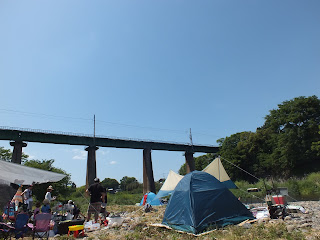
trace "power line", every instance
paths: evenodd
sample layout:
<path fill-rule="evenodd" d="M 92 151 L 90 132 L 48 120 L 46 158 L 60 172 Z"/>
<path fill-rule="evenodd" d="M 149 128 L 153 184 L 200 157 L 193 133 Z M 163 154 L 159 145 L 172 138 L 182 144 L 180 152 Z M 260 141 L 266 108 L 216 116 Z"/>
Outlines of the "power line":
<path fill-rule="evenodd" d="M 84 121 L 88 121 L 92 122 L 92 118 L 83 118 L 66 116 L 47 114 L 21 111 L 5 109 L 0 109 L 0 111 L 28 116 L 35 116 L 33 117 L 41 116 L 43 117 L 57 119 L 57 118 L 64 119 L 80 120 Z M 129 124 L 119 123 L 112 122 L 103 120 L 97 120 L 95 121 L 104 124 L 116 125 L 120 126 L 136 128 L 153 130 L 158 131 L 165 131 L 174 133 L 178 134 L 182 134 L 184 135 L 188 134 L 188 130 L 179 130 L 163 128 L 151 127 L 142 126 Z M 200 135 L 208 136 L 210 137 L 221 138 L 221 136 L 219 136 L 215 135 L 196 131 L 197 132 L 193 132 L 193 134 Z"/>

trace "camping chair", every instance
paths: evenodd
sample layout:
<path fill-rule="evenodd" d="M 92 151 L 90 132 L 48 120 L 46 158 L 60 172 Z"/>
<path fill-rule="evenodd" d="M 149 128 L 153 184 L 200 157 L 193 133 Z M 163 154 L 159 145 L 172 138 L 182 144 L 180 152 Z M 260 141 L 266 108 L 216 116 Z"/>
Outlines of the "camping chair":
<path fill-rule="evenodd" d="M 30 223 L 29 227 L 31 227 L 33 232 L 34 233 L 32 235 L 34 240 L 35 236 L 36 236 L 40 238 L 46 237 L 48 240 L 49 236 L 50 226 L 51 214 L 49 213 L 40 213 L 36 215 L 34 221 L 34 225 L 31 225 Z"/>
<path fill-rule="evenodd" d="M 6 239 L 10 237 L 11 240 L 11 235 L 14 231 L 14 227 L 12 227 L 12 226 L 2 222 L 0 222 L 0 239 Z"/>
<path fill-rule="evenodd" d="M 29 215 L 25 213 L 21 213 L 16 216 L 16 219 L 14 227 L 15 238 L 17 239 L 21 237 L 23 238 L 25 233 L 27 232 L 29 228 L 27 224 L 28 224 L 29 219 Z"/>

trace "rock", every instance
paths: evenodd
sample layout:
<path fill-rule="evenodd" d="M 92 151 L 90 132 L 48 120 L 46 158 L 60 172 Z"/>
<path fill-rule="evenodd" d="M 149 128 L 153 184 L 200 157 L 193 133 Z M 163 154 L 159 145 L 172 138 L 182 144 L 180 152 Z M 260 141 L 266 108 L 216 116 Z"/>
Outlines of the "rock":
<path fill-rule="evenodd" d="M 305 223 L 303 224 L 300 226 L 299 227 L 301 228 L 305 228 L 313 226 L 309 223 Z"/>
<path fill-rule="evenodd" d="M 241 226 L 244 228 L 247 228 L 248 229 L 252 227 L 250 223 L 245 223 Z"/>
<path fill-rule="evenodd" d="M 258 224 L 261 224 L 269 222 L 271 220 L 268 218 L 260 218 L 262 219 L 258 219 Z"/>
<path fill-rule="evenodd" d="M 286 216 L 284 219 L 284 221 L 288 221 L 292 220 L 292 217 L 290 216 Z"/>
<path fill-rule="evenodd" d="M 295 226 L 293 225 L 287 225 L 287 227 L 286 227 L 288 232 L 292 232 L 295 228 Z"/>

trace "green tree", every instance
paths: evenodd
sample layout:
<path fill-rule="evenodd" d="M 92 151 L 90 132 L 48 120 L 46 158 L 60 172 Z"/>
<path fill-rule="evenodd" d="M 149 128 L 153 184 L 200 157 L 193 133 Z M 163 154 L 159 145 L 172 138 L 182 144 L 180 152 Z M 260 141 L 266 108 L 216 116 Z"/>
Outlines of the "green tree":
<path fill-rule="evenodd" d="M 9 149 L 5 149 L 4 147 L 0 147 L 0 160 L 11 162 L 12 158 L 12 151 Z M 22 153 L 22 160 L 21 158 L 22 162 L 23 162 L 27 160 L 29 156 L 26 154 Z"/>
<path fill-rule="evenodd" d="M 120 181 L 120 188 L 124 191 L 131 191 L 139 186 L 139 184 L 136 178 L 132 177 L 124 176 L 126 177 L 123 177 Z"/>
<path fill-rule="evenodd" d="M 58 182 L 52 183 L 50 183 L 38 184 L 34 186 L 33 191 L 34 195 L 38 201 L 42 201 L 43 200 L 48 186 L 51 185 L 53 186 L 54 190 L 51 195 L 57 196 L 59 200 L 64 200 L 68 197 L 71 192 L 75 191 L 74 185 L 75 184 L 69 180 L 71 179 L 70 174 L 68 174 L 63 170 L 59 168 L 57 168 L 53 166 L 54 161 L 55 160 L 51 159 L 49 160 L 29 160 L 25 161 L 24 165 L 27 166 L 58 173 L 64 174 L 67 176 Z"/>
<path fill-rule="evenodd" d="M 312 143 L 312 149 L 319 157 L 320 155 L 320 141 L 316 141 Z M 320 130 L 320 126 L 319 125 L 319 130 Z M 320 131 L 319 132 L 320 135 Z"/>
<path fill-rule="evenodd" d="M 221 156 L 222 162 L 224 167 L 231 179 L 236 180 L 240 180 L 255 181 L 252 177 L 240 169 L 243 169 L 249 172 L 255 172 L 259 170 L 259 165 L 256 158 L 259 147 L 257 146 L 256 133 L 250 132 L 241 132 L 232 135 L 229 137 L 217 140 L 220 146 L 219 153 Z M 236 165 L 237 167 L 233 166 Z"/>
<path fill-rule="evenodd" d="M 108 189 L 110 188 L 115 189 L 117 189 L 119 187 L 119 183 L 116 179 L 106 178 L 101 182 L 101 184 L 102 186 Z"/>
<path fill-rule="evenodd" d="M 312 148 L 312 143 L 320 141 L 320 135 L 318 131 L 318 128 L 320 124 L 320 100 L 315 96 L 309 97 L 298 97 L 278 105 L 278 109 L 271 110 L 269 115 L 265 116 L 265 124 L 256 131 L 266 136 L 269 141 L 264 143 L 269 150 L 266 159 L 271 168 L 273 175 L 288 177 L 293 174 L 296 175 L 303 175 L 311 172 L 320 170 L 320 157 Z"/>
<path fill-rule="evenodd" d="M 208 154 L 207 154 L 197 157 L 194 158 L 195 164 L 195 170 L 201 171 L 214 160 L 215 156 L 214 154 L 210 153 Z M 186 175 L 186 164 L 184 163 L 180 168 L 178 172 L 181 175 Z"/>

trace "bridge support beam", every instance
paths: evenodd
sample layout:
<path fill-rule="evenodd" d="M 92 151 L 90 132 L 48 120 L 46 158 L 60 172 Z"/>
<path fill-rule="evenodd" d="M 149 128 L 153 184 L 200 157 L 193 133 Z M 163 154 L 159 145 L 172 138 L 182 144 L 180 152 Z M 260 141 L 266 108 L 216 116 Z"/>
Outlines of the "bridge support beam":
<path fill-rule="evenodd" d="M 144 149 L 143 152 L 143 194 L 148 193 L 146 192 L 151 192 L 155 193 L 155 184 L 154 180 L 152 164 L 151 155 L 151 149 Z"/>
<path fill-rule="evenodd" d="M 27 143 L 20 141 L 13 141 L 15 142 L 10 142 L 10 145 L 14 147 L 13 151 L 12 158 L 11 162 L 19 164 L 21 164 L 22 152 L 22 148 L 27 146 Z"/>
<path fill-rule="evenodd" d="M 94 183 L 94 179 L 97 177 L 96 164 L 96 150 L 100 149 L 99 148 L 95 146 L 90 146 L 84 149 L 87 151 L 88 151 L 87 162 L 86 182 L 86 185 L 87 187 Z"/>
<path fill-rule="evenodd" d="M 185 152 L 186 168 L 186 172 L 189 173 L 195 170 L 195 162 L 193 156 L 193 152 L 187 152 L 189 151 Z"/>

